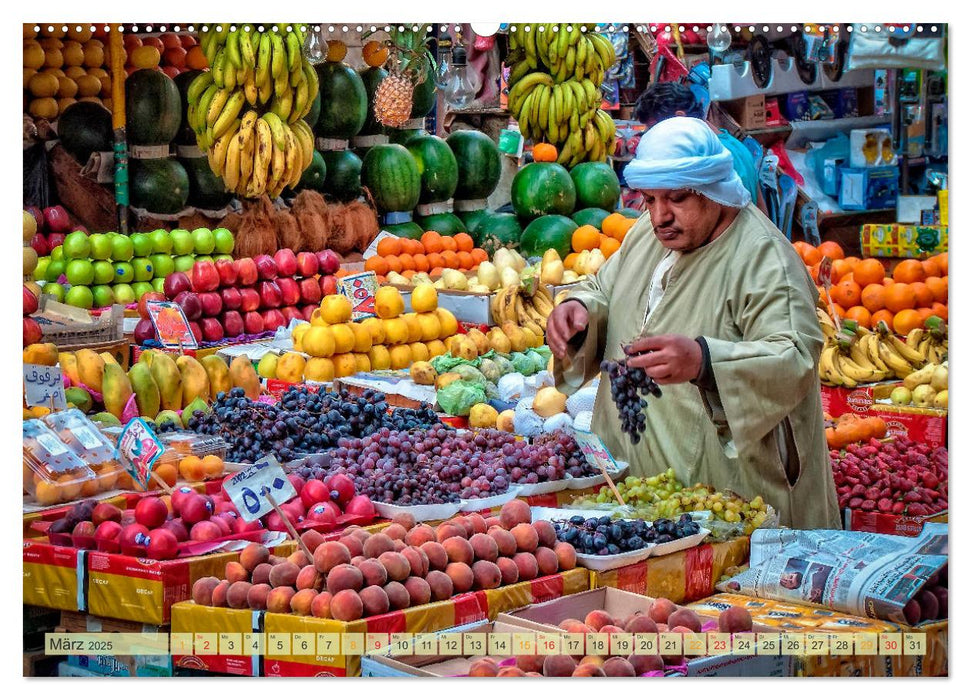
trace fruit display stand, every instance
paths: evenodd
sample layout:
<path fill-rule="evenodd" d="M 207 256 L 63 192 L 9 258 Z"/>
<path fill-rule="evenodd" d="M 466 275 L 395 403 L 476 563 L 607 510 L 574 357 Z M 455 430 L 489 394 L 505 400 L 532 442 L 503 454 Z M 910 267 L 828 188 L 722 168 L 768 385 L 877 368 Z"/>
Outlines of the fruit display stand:
<path fill-rule="evenodd" d="M 917 442 L 924 442 L 934 447 L 947 446 L 947 411 L 909 406 L 900 406 L 880 402 L 888 398 L 895 387 L 900 386 L 900 382 L 881 382 L 883 383 L 861 385 L 852 389 L 840 387 L 821 386 L 823 411 L 836 418 L 844 414 L 853 412 L 866 417 L 878 417 L 886 421 L 889 435 L 904 435 Z"/>
<path fill-rule="evenodd" d="M 64 663 L 74 668 L 90 672 L 98 676 L 145 677 L 172 677 L 172 657 L 166 653 L 159 655 L 69 655 Z M 79 612 L 62 612 L 57 632 L 75 634 L 99 633 L 142 634 L 168 635 L 169 626 L 161 626 L 94 616 Z"/>
<path fill-rule="evenodd" d="M 84 610 L 85 558 L 88 552 L 71 547 L 57 546 L 41 541 L 23 540 L 23 604 L 70 611 Z"/>
<path fill-rule="evenodd" d="M 436 400 L 436 392 L 434 387 L 417 385 L 411 379 L 407 370 L 386 370 L 388 371 L 361 373 L 336 379 L 334 383 L 334 391 L 345 389 L 354 395 L 358 395 L 369 389 L 384 393 L 389 406 L 401 408 L 419 408 L 422 402 L 434 405 Z"/>

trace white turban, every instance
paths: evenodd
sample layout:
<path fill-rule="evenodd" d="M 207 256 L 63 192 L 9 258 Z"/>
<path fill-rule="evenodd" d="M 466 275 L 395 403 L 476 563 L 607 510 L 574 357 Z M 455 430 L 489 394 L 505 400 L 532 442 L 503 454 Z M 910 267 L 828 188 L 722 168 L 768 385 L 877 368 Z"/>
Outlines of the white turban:
<path fill-rule="evenodd" d="M 725 147 L 707 123 L 699 119 L 687 117 L 673 117 L 659 123 L 645 133 L 640 140 L 635 158 L 623 171 L 628 187 L 635 189 L 692 189 L 721 205 L 737 208 L 746 207 L 751 201 L 751 196 L 735 171 L 732 153 Z"/>

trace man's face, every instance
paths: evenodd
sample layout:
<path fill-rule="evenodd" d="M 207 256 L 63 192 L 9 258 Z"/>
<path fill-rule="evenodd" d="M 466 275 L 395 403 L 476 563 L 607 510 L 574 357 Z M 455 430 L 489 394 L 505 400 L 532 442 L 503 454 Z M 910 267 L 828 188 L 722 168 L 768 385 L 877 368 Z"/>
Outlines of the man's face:
<path fill-rule="evenodd" d="M 708 198 L 687 189 L 659 189 L 657 190 L 642 190 L 645 198 L 645 208 L 649 212 L 656 237 L 665 248 L 682 252 L 689 252 L 706 243 L 717 226 L 722 213 L 722 207 Z"/>

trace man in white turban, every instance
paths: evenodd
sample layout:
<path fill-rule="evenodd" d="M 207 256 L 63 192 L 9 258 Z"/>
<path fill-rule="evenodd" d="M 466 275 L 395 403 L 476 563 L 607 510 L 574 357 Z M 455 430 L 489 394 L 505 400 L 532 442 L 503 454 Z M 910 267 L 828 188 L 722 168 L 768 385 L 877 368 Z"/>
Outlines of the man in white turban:
<path fill-rule="evenodd" d="M 651 476 L 672 468 L 682 484 L 703 483 L 753 499 L 759 495 L 779 513 L 782 524 L 800 528 L 839 528 L 839 512 L 825 438 L 817 364 L 824 340 L 814 311 L 818 292 L 797 252 L 772 223 L 758 210 L 733 169 L 733 158 L 704 121 L 687 117 L 663 121 L 646 133 L 624 174 L 629 186 L 643 191 L 647 211 L 630 230 L 618 252 L 553 311 L 546 332 L 555 360 L 554 372 L 561 391 L 572 392 L 599 374 L 601 360 L 627 359 L 628 366 L 642 368 L 664 391 L 644 411 L 644 432 L 636 442 L 623 432 L 606 376 L 600 387 L 592 426 L 618 458 L 630 463 L 633 476 Z"/>

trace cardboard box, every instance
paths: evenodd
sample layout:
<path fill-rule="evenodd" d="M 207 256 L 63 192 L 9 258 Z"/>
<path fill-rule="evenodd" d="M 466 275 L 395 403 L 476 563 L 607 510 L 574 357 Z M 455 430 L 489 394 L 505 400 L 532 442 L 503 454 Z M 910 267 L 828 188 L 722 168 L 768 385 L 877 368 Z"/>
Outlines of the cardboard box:
<path fill-rule="evenodd" d="M 889 514 L 877 512 L 846 508 L 843 512 L 844 529 L 855 531 L 869 532 L 892 535 L 916 537 L 922 532 L 925 523 L 929 522 L 948 523 L 948 510 L 929 516 L 913 516 Z"/>
<path fill-rule="evenodd" d="M 864 256 L 877 257 L 922 258 L 948 251 L 948 225 L 934 225 L 866 224 L 861 227 L 860 240 L 861 251 Z"/>
<path fill-rule="evenodd" d="M 88 671 L 99 676 L 119 677 L 172 677 L 172 658 L 169 654 L 159 655 L 69 655 L 66 662 L 70 666 Z M 90 633 L 157 634 L 168 634 L 168 627 L 118 620 L 73 612 L 65 612 L 61 614 L 60 631 L 77 634 Z"/>
<path fill-rule="evenodd" d="M 880 417 L 887 423 L 889 436 L 903 436 L 915 441 L 926 443 L 934 448 L 948 445 L 947 426 L 947 411 L 907 406 L 898 406 L 880 401 L 889 397 L 892 390 L 901 383 L 894 381 L 861 386 L 851 389 L 821 386 L 823 411 L 835 418 L 851 412 L 868 416 Z"/>
<path fill-rule="evenodd" d="M 261 631 L 264 613 L 260 611 L 224 608 L 198 605 L 190 601 L 173 604 L 171 613 L 172 621 L 171 629 L 173 633 L 236 634 L 240 635 Z M 175 654 L 172 658 L 172 665 L 177 668 L 238 676 L 253 677 L 261 675 L 261 657 L 257 655 L 246 655 L 241 653 L 236 655 L 222 654 L 197 654 L 187 655 Z"/>
<path fill-rule="evenodd" d="M 766 128 L 766 113 L 765 96 L 761 94 L 756 94 L 725 104 L 732 116 L 744 130 Z"/>
<path fill-rule="evenodd" d="M 542 604 L 538 604 L 500 615 L 497 621 L 538 631 L 561 632 L 557 624 L 568 618 L 583 619 L 591 611 L 597 609 L 605 610 L 616 618 L 624 618 L 636 612 L 647 612 L 654 599 L 613 588 L 599 588 Z M 719 676 L 786 677 L 791 675 L 791 656 L 743 656 L 719 655 L 703 657 L 688 657 L 686 663 L 688 676 Z M 769 632 L 774 630 L 768 627 L 754 626 L 755 631 Z M 700 613 L 703 623 L 715 619 Z"/>
<path fill-rule="evenodd" d="M 899 170 L 895 167 L 869 167 L 861 168 L 840 166 L 840 177 L 839 205 L 842 209 L 850 211 L 874 210 L 895 208 L 899 187 Z"/>
<path fill-rule="evenodd" d="M 86 603 L 84 595 L 85 559 L 87 552 L 70 547 L 55 546 L 43 541 L 23 540 L 23 604 L 70 611 L 84 610 Z"/>

